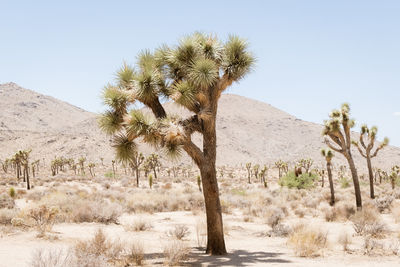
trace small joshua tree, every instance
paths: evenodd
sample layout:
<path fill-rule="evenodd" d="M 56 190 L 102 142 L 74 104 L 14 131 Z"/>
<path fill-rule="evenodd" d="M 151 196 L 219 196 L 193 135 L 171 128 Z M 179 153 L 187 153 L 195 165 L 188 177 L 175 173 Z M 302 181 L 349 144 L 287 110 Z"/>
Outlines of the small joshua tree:
<path fill-rule="evenodd" d="M 145 142 L 159 149 L 163 149 L 166 155 L 173 158 L 179 157 L 184 150 L 198 167 L 201 173 L 207 220 L 207 245 L 206 252 L 219 255 L 226 253 L 223 231 L 223 226 L 218 184 L 216 176 L 216 149 L 217 145 L 216 128 L 216 120 L 219 100 L 222 93 L 235 82 L 241 80 L 252 68 L 254 60 L 245 41 L 235 36 L 230 36 L 226 42 L 222 43 L 215 36 L 196 33 L 185 38 L 176 46 L 172 47 L 164 46 L 154 52 L 144 51 L 138 57 L 136 69 L 125 64 L 117 74 L 117 85 L 107 85 L 104 94 L 104 99 L 109 108 L 99 119 L 100 126 L 106 134 L 119 136 L 116 147 L 118 152 L 120 147 L 135 150 L 135 139 L 140 138 Z M 169 99 L 182 106 L 193 114 L 185 118 L 168 115 L 162 103 L 161 99 Z M 129 110 L 129 106 L 135 102 L 140 102 L 150 110 L 154 116 L 150 117 L 138 110 Z M 192 142 L 192 135 L 196 132 L 203 136 L 202 149 Z"/>
<path fill-rule="evenodd" d="M 297 162 L 296 166 L 304 169 L 307 174 L 310 175 L 311 175 L 311 172 L 310 171 L 314 161 L 312 159 L 308 158 L 309 159 L 301 159 Z"/>
<path fill-rule="evenodd" d="M 154 178 L 157 179 L 157 170 L 160 166 L 161 168 L 161 163 L 157 154 L 152 153 L 146 158 L 146 162 L 145 163 L 146 167 L 153 171 L 154 175 Z"/>
<path fill-rule="evenodd" d="M 148 177 L 149 181 L 149 185 L 150 189 L 152 189 L 153 181 L 153 177 L 151 173 Z"/>
<path fill-rule="evenodd" d="M 372 168 L 371 159 L 377 156 L 378 152 L 390 143 L 388 138 L 384 138 L 384 141 L 373 151 L 376 139 L 378 129 L 375 126 L 369 129 L 367 125 L 363 125 L 361 128 L 361 133 L 359 138 L 359 142 L 354 140 L 352 142 L 357 148 L 361 155 L 367 160 L 367 164 L 369 175 L 370 192 L 370 196 L 373 200 L 375 198 L 374 191 L 374 174 Z M 368 143 L 365 142 L 367 138 Z"/>
<path fill-rule="evenodd" d="M 279 179 L 281 178 L 283 174 L 288 172 L 288 163 L 281 160 L 280 160 L 276 162 L 275 163 L 275 167 L 278 168 L 278 173 Z"/>
<path fill-rule="evenodd" d="M 325 122 L 325 126 L 323 132 L 324 137 L 325 135 L 325 142 L 329 148 L 336 152 L 340 153 L 345 157 L 348 162 L 349 166 L 352 176 L 354 188 L 355 190 L 356 206 L 358 210 L 362 210 L 362 203 L 361 194 L 358 176 L 354 161 L 352 156 L 351 149 L 351 128 L 353 128 L 355 124 L 354 120 L 350 118 L 350 108 L 348 104 L 343 104 L 340 110 L 333 110 L 330 114 L 330 119 Z M 332 140 L 334 144 L 331 143 Z"/>
<path fill-rule="evenodd" d="M 92 178 L 95 177 L 95 171 L 94 173 L 95 163 L 89 163 L 88 166 L 90 174 Z"/>
<path fill-rule="evenodd" d="M 248 175 L 248 182 L 250 185 L 251 181 L 251 177 L 252 171 L 251 167 L 252 165 L 249 161 L 247 164 L 246 162 L 246 167 Z"/>
<path fill-rule="evenodd" d="M 268 170 L 268 167 L 265 165 L 264 165 L 260 172 L 261 181 L 266 189 L 268 186 L 268 184 L 266 178 Z"/>
<path fill-rule="evenodd" d="M 259 164 L 255 164 L 253 167 L 253 172 L 254 176 L 256 179 L 257 181 L 258 179 L 260 169 L 260 165 Z"/>
<path fill-rule="evenodd" d="M 333 152 L 329 149 L 322 149 L 321 152 L 322 156 L 324 157 L 326 161 L 326 165 L 328 176 L 329 183 L 330 187 L 331 198 L 330 200 L 330 204 L 332 207 L 335 203 L 334 187 L 332 175 L 332 162 L 331 164 L 332 159 L 334 156 Z"/>

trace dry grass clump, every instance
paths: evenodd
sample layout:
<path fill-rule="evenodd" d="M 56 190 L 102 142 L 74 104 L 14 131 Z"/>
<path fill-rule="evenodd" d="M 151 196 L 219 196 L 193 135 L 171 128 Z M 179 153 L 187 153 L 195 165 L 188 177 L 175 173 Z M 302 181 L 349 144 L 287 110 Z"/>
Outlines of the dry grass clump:
<path fill-rule="evenodd" d="M 11 222 L 14 217 L 16 217 L 17 213 L 14 209 L 10 209 L 4 208 L 2 209 L 0 209 L 0 224 L 3 225 L 11 225 Z"/>
<path fill-rule="evenodd" d="M 342 247 L 345 252 L 349 250 L 349 246 L 352 242 L 351 237 L 347 232 L 342 232 L 339 236 L 338 240 L 339 244 L 341 244 Z"/>
<path fill-rule="evenodd" d="M 399 223 L 400 221 L 400 203 L 398 202 L 397 202 L 393 204 L 391 208 L 391 211 L 396 223 Z"/>
<path fill-rule="evenodd" d="M 74 249 L 76 260 L 79 266 L 108 266 L 107 263 L 109 261 L 114 261 L 121 260 L 122 256 L 123 249 L 123 245 L 118 242 L 113 242 L 109 240 L 101 229 L 96 231 L 96 232 L 93 238 L 89 240 L 85 241 L 80 241 L 75 245 Z"/>
<path fill-rule="evenodd" d="M 57 249 L 52 250 L 48 250 L 38 249 L 40 250 L 36 250 L 33 254 L 30 262 L 30 266 L 35 267 L 75 267 L 76 265 L 74 261 L 74 256 L 71 250 Z"/>
<path fill-rule="evenodd" d="M 33 219 L 35 223 L 36 227 L 38 231 L 38 237 L 42 237 L 45 236 L 46 232 L 50 232 L 55 222 L 56 217 L 58 213 L 58 209 L 55 207 L 47 207 L 46 205 L 42 205 L 34 208 L 29 211 L 29 217 Z"/>
<path fill-rule="evenodd" d="M 374 199 L 374 202 L 375 206 L 380 213 L 389 212 L 390 210 L 391 205 L 394 199 L 392 196 L 385 196 L 383 197 L 382 197 Z"/>
<path fill-rule="evenodd" d="M 354 215 L 351 218 L 355 232 L 359 235 L 369 236 L 377 238 L 383 238 L 388 231 L 386 225 L 380 220 L 380 216 L 376 209 L 375 209 L 370 205 L 364 205 L 363 211 L 359 211 Z"/>
<path fill-rule="evenodd" d="M 190 233 L 189 228 L 185 225 L 175 225 L 173 229 L 171 229 L 167 232 L 167 236 L 174 238 L 178 240 L 182 240 L 187 237 Z"/>
<path fill-rule="evenodd" d="M 122 208 L 119 204 L 105 201 L 98 202 L 92 201 L 80 201 L 76 204 L 78 208 L 72 210 L 71 216 L 71 220 L 78 223 L 85 222 L 95 222 L 107 224 L 118 223 L 118 219 L 123 212 Z"/>
<path fill-rule="evenodd" d="M 303 224 L 300 224 L 294 227 L 293 227 L 291 232 L 289 236 L 288 243 L 294 250 L 296 255 L 303 257 L 311 257 L 320 256 L 324 248 L 326 248 L 327 242 L 327 232 L 319 229 L 311 228 Z"/>
<path fill-rule="evenodd" d="M 13 209 L 15 206 L 15 202 L 13 198 L 8 194 L 4 193 L 3 193 L 1 194 L 0 195 L 0 209 L 6 208 L 9 209 Z"/>
<path fill-rule="evenodd" d="M 142 243 L 138 242 L 134 242 L 130 247 L 129 252 L 127 258 L 128 262 L 133 262 L 135 265 L 140 266 L 144 264 L 144 258 L 145 260 L 144 253 L 144 247 Z M 125 266 L 129 266 L 131 265 L 127 265 Z"/>
<path fill-rule="evenodd" d="M 164 256 L 164 264 L 170 266 L 179 266 L 183 264 L 188 258 L 189 257 L 190 249 L 187 245 L 187 244 L 182 241 L 176 240 L 173 241 L 165 245 L 163 250 Z"/>
<path fill-rule="evenodd" d="M 145 231 L 149 230 L 153 227 L 152 225 L 149 221 L 145 220 L 142 218 L 138 218 L 134 220 L 132 224 L 130 224 L 124 225 L 125 232 L 126 231 L 136 231 L 134 232 Z"/>
<path fill-rule="evenodd" d="M 335 206 L 335 210 L 337 214 L 337 218 L 345 221 L 350 219 L 350 217 L 354 215 L 356 211 L 353 204 L 346 202 L 340 202 Z"/>

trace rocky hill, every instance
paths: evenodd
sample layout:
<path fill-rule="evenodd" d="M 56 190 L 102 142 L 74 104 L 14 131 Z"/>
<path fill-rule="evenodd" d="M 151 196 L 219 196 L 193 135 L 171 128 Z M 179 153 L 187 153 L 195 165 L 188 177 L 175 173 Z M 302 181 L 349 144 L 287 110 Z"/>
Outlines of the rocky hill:
<path fill-rule="evenodd" d="M 23 88 L 13 83 L 0 84 L 0 160 L 8 157 L 18 149 L 32 148 L 32 158 L 50 160 L 56 156 L 75 157 L 86 156 L 90 159 L 98 162 L 101 157 L 109 161 L 113 158 L 113 152 L 109 145 L 109 138 L 99 131 L 96 121 L 97 115 L 51 97 L 45 96 Z M 248 162 L 256 162 L 262 164 L 270 164 L 279 159 L 292 162 L 300 158 L 311 157 L 320 165 L 324 163 L 320 155 L 320 149 L 324 146 L 321 134 L 322 125 L 303 121 L 265 103 L 236 95 L 225 94 L 221 97 L 217 123 L 218 147 L 217 165 L 227 165 L 236 166 Z M 385 169 L 395 164 L 400 164 L 400 149 L 396 147 L 387 147 L 375 160 L 375 164 Z M 166 108 L 169 113 L 188 115 L 186 111 L 172 103 L 167 103 Z M 354 151 L 359 168 L 365 167 L 365 161 Z M 342 156 L 338 155 L 335 159 L 336 164 L 344 163 Z M 150 148 L 142 146 L 143 152 L 148 153 L 152 152 Z M 201 139 L 196 137 L 195 142 L 201 145 Z M 189 162 L 187 158 L 182 158 L 184 162 Z"/>

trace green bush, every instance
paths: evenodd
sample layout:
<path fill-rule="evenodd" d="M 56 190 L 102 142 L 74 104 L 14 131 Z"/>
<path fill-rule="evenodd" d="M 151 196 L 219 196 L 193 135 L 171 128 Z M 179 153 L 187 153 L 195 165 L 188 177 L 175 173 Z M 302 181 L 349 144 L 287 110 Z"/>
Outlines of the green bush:
<path fill-rule="evenodd" d="M 350 185 L 350 181 L 349 179 L 345 177 L 341 177 L 339 181 L 341 185 L 341 188 L 348 188 Z"/>
<path fill-rule="evenodd" d="M 15 198 L 16 196 L 16 192 L 14 188 L 12 186 L 9 190 L 9 194 L 11 198 Z"/>
<path fill-rule="evenodd" d="M 314 181 L 319 179 L 318 175 L 314 174 L 315 173 L 308 174 L 304 173 L 296 177 L 295 173 L 292 171 L 290 171 L 278 181 L 281 186 L 285 186 L 289 188 L 306 189 L 310 188 L 314 186 Z"/>

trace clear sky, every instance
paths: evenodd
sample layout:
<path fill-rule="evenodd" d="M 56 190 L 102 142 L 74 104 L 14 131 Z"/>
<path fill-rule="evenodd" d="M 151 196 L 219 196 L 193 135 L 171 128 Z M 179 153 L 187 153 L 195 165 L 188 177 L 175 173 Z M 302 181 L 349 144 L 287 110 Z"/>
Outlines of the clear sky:
<path fill-rule="evenodd" d="M 229 92 L 261 100 L 305 120 L 320 123 L 327 118 L 329 111 L 344 102 L 349 102 L 358 128 L 363 123 L 379 126 L 380 137 L 389 136 L 392 144 L 400 146 L 400 1 L 337 0 L 333 1 L 284 0 L 266 1 L 207 1 L 173 1 L 36 1 L 0 0 L 0 83 L 13 81 L 24 87 L 61 99 L 91 111 L 98 112 L 104 108 L 99 97 L 102 87 L 108 82 L 113 80 L 113 74 L 123 61 L 134 63 L 137 53 L 144 48 L 154 49 L 163 43 L 174 44 L 183 35 L 198 31 L 217 34 L 223 40 L 231 33 L 247 38 L 257 59 L 256 69 L 244 80 L 231 88 Z"/>

